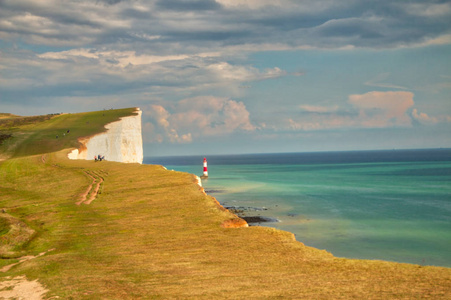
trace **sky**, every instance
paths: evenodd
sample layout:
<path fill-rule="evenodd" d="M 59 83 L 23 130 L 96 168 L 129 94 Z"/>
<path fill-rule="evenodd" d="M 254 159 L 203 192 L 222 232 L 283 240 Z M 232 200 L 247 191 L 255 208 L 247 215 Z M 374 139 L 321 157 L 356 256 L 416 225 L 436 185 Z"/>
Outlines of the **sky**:
<path fill-rule="evenodd" d="M 0 0 L 0 111 L 20 115 L 34 115 L 61 112 L 73 113 L 114 108 L 141 107 L 142 113 L 144 156 L 229 154 L 424 148 L 451 148 L 451 1 L 337 0 L 106 0 Z"/>

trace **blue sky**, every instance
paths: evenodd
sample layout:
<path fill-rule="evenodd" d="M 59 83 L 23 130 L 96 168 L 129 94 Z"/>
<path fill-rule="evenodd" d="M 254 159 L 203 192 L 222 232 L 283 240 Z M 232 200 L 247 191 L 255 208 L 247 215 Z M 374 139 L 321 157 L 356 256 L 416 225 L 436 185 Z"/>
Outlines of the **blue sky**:
<path fill-rule="evenodd" d="M 352 0 L 330 1 L 254 0 L 156 0 L 152 1 L 130 0 L 65 1 L 47 0 L 1 0 L 0 5 L 0 111 L 23 115 L 43 114 L 57 112 L 77 112 L 137 106 L 143 110 L 143 132 L 145 156 L 214 154 L 451 147 L 451 1 L 362 1 Z"/>

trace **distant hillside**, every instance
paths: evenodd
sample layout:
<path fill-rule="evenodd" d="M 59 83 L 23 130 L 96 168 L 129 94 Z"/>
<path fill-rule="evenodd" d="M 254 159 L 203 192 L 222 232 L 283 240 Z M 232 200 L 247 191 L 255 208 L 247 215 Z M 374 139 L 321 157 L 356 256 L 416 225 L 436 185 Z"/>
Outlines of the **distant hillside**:
<path fill-rule="evenodd" d="M 0 155 L 4 157 L 16 157 L 53 152 L 68 148 L 73 148 L 79 146 L 78 138 L 88 136 L 105 131 L 104 125 L 119 120 L 119 118 L 133 114 L 134 108 L 126 108 L 128 109 L 109 110 L 72 114 L 51 114 L 39 116 L 22 117 L 9 114 L 2 114 L 3 118 L 0 118 Z"/>
<path fill-rule="evenodd" d="M 7 118 L 19 117 L 21 116 L 14 115 L 10 113 L 0 113 L 0 119 Z"/>
<path fill-rule="evenodd" d="M 35 116 L 20 116 L 9 114 L 0 114 L 0 128 L 5 128 L 9 129 L 17 127 L 24 126 L 22 125 L 34 124 L 48 120 L 54 116 L 59 114 L 51 114 Z"/>

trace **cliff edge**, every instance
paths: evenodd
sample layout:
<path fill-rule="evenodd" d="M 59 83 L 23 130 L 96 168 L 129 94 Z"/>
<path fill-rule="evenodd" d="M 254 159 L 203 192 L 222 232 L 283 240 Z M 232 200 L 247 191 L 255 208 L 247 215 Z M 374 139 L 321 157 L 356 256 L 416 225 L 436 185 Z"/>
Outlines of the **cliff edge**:
<path fill-rule="evenodd" d="M 106 160 L 127 163 L 138 163 L 142 164 L 143 158 L 143 149 L 142 138 L 141 121 L 142 111 L 138 108 L 136 108 L 136 115 L 125 117 L 123 117 L 118 121 L 107 124 L 105 127 L 108 131 L 92 136 L 79 139 L 79 141 L 82 145 L 79 149 L 75 149 L 67 155 L 71 159 L 83 159 L 90 160 L 99 155 L 104 156 Z"/>

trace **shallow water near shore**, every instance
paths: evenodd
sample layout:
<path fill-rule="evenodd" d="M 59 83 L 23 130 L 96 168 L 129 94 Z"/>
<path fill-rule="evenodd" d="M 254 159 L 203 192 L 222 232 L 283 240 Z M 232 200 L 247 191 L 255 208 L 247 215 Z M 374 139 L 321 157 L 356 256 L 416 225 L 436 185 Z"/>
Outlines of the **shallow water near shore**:
<path fill-rule="evenodd" d="M 208 156 L 209 178 L 202 182 L 205 190 L 225 206 L 237 206 L 268 209 L 243 212 L 249 216 L 262 216 L 276 218 L 281 222 L 263 223 L 259 224 L 293 232 L 298 240 L 309 246 L 324 249 L 339 257 L 386 260 L 400 262 L 451 267 L 451 170 L 451 148 L 430 150 L 411 150 L 299 153 Z M 145 158 L 144 163 L 163 165 L 169 169 L 202 175 L 203 157 L 196 156 Z"/>

